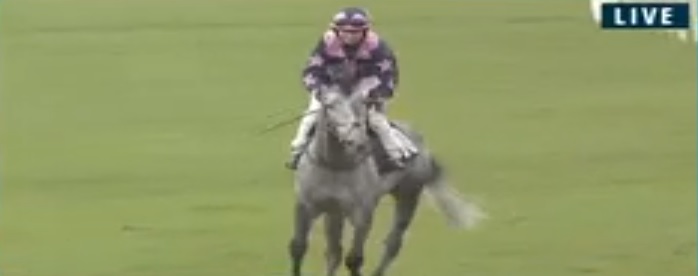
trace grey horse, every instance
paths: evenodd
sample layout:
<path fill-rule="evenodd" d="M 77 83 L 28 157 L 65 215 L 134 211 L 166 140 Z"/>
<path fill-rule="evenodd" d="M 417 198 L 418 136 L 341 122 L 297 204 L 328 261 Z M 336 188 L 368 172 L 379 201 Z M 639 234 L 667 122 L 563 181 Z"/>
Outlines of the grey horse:
<path fill-rule="evenodd" d="M 402 169 L 391 168 L 386 155 L 377 138 L 367 127 L 368 115 L 372 105 L 355 92 L 363 85 L 357 85 L 350 90 L 344 81 L 327 86 L 317 96 L 323 107 L 316 111 L 318 118 L 311 141 L 295 172 L 296 192 L 294 232 L 289 247 L 292 263 L 292 276 L 301 276 L 302 263 L 308 247 L 309 234 L 314 221 L 324 214 L 326 245 L 327 276 L 335 276 L 343 258 L 342 236 L 345 220 L 353 226 L 353 240 L 344 261 L 351 276 L 361 276 L 364 259 L 364 247 L 371 229 L 375 210 L 383 196 L 389 194 L 395 199 L 393 225 L 385 240 L 385 246 L 382 258 L 372 275 L 377 276 L 384 275 L 390 264 L 395 260 L 401 248 L 404 234 L 410 226 L 423 191 L 431 195 L 439 209 L 453 226 L 471 227 L 484 215 L 476 205 L 461 198 L 456 190 L 446 184 L 443 168 L 425 145 L 422 137 L 404 123 L 394 122 L 394 126 L 400 130 L 418 146 L 420 153 L 406 163 Z"/>

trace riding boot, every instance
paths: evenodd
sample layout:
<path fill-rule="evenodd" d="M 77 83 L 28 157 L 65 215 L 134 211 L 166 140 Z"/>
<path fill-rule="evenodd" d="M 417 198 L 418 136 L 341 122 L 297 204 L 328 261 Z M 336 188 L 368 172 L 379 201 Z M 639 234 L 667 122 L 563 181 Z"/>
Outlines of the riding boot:
<path fill-rule="evenodd" d="M 394 128 L 391 127 L 391 131 L 396 140 L 398 140 L 402 146 L 402 151 L 403 149 L 402 155 L 407 159 L 408 159 L 415 156 L 419 153 L 419 149 L 418 148 L 409 137 L 408 137 L 402 132 L 398 129 Z"/>
<path fill-rule="evenodd" d="M 389 161 L 395 166 L 399 168 L 405 167 L 403 160 L 410 157 L 409 150 L 405 150 L 401 142 L 398 137 L 396 137 L 394 132 L 388 121 L 387 117 L 383 113 L 376 109 L 371 109 L 369 115 L 369 123 L 372 129 L 377 135 L 385 150 L 388 155 Z"/>
<path fill-rule="evenodd" d="M 291 150 L 290 159 L 286 163 L 286 168 L 293 170 L 297 169 L 301 157 L 305 151 L 310 139 L 311 130 L 313 129 L 317 118 L 316 112 L 321 106 L 320 102 L 317 101 L 314 96 L 311 95 L 309 105 L 306 110 L 305 115 L 301 120 L 295 135 L 291 143 Z"/>

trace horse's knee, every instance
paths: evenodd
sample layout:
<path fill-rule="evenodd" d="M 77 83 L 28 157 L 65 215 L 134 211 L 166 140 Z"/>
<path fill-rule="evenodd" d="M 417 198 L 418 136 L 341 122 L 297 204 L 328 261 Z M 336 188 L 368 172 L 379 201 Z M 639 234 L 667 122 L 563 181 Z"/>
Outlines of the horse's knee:
<path fill-rule="evenodd" d="M 344 250 L 343 246 L 340 244 L 334 243 L 330 243 L 326 248 L 325 253 L 326 255 L 337 254 L 341 254 Z"/>
<path fill-rule="evenodd" d="M 290 253 L 294 256 L 298 256 L 302 255 L 306 252 L 307 248 L 307 241 L 305 240 L 299 239 L 295 239 L 295 238 L 290 241 L 289 245 L 289 249 Z"/>
<path fill-rule="evenodd" d="M 388 249 L 391 254 L 396 254 L 402 247 L 403 242 L 402 235 L 392 235 L 385 240 L 384 239 L 384 244 Z"/>
<path fill-rule="evenodd" d="M 352 269 L 356 269 L 362 267 L 364 262 L 364 258 L 363 256 L 355 255 L 350 255 L 345 258 L 345 264 L 347 268 Z"/>
<path fill-rule="evenodd" d="M 412 219 L 411 217 L 409 218 L 404 218 L 397 220 L 394 227 L 401 231 L 405 231 L 411 224 Z"/>

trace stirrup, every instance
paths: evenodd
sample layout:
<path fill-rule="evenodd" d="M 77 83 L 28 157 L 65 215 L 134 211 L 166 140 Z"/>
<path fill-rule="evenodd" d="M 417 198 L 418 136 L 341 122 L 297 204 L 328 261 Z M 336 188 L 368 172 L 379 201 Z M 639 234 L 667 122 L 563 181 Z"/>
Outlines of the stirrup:
<path fill-rule="evenodd" d="M 298 161 L 294 160 L 288 160 L 290 161 L 286 161 L 284 165 L 285 167 L 286 168 L 290 170 L 297 170 L 298 166 Z"/>
<path fill-rule="evenodd" d="M 294 153 L 293 155 L 292 153 L 291 159 L 286 161 L 285 163 L 285 167 L 290 170 L 296 170 L 298 167 L 301 157 L 302 154 L 300 153 Z"/>

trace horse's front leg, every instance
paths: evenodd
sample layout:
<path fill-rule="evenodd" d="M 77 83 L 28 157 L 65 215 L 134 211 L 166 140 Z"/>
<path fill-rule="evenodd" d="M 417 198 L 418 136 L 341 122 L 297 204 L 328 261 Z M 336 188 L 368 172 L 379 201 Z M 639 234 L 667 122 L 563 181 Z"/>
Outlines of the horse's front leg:
<path fill-rule="evenodd" d="M 327 276 L 336 276 L 337 272 L 342 260 L 343 251 L 342 244 L 342 240 L 344 221 L 344 217 L 340 210 L 339 212 L 330 212 L 325 215 L 325 227 L 327 246 L 326 252 L 327 270 Z"/>
<path fill-rule="evenodd" d="M 364 248 L 372 227 L 374 212 L 378 201 L 373 201 L 363 206 L 357 207 L 350 217 L 350 220 L 354 228 L 354 232 L 352 245 L 345 259 L 345 265 L 349 271 L 351 276 L 362 276 L 361 271 L 364 261 Z"/>
<path fill-rule="evenodd" d="M 293 237 L 289 244 L 289 250 L 292 260 L 292 276 L 301 276 L 302 263 L 308 247 L 308 238 L 311 228 L 312 223 L 317 215 L 308 207 L 300 203 L 296 203 L 295 210 L 295 228 Z"/>

